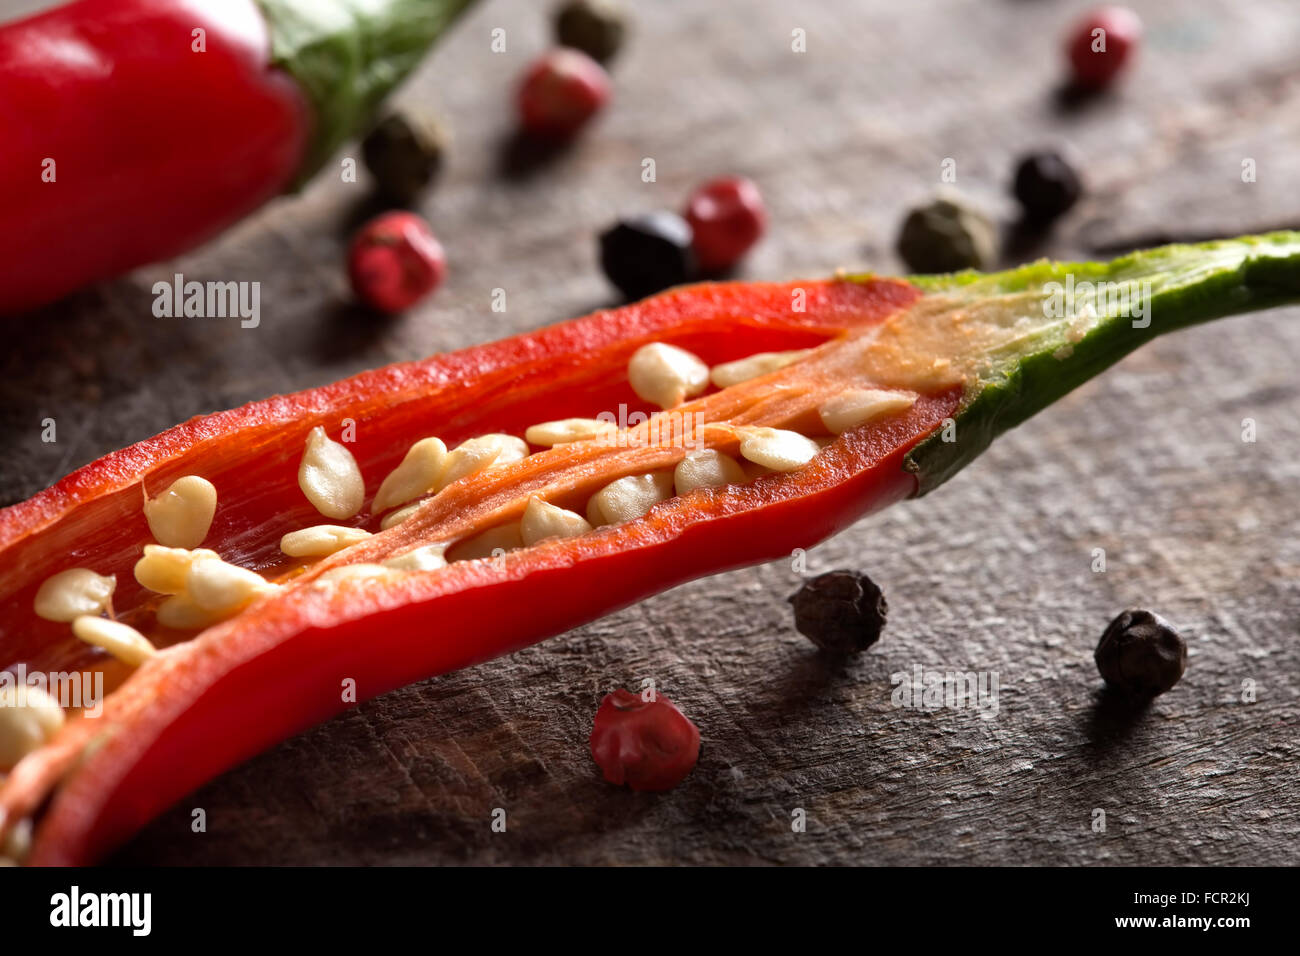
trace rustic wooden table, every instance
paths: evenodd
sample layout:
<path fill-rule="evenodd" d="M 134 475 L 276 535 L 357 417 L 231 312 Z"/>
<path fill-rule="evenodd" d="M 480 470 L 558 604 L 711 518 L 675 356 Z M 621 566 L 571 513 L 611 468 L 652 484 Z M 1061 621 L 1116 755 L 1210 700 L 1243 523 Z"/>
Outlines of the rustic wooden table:
<path fill-rule="evenodd" d="M 884 639 L 855 663 L 830 665 L 793 629 L 785 599 L 800 577 L 784 562 L 696 582 L 499 662 L 405 688 L 363 705 L 222 776 L 165 814 L 115 857 L 117 863 L 519 863 L 1248 864 L 1300 862 L 1297 737 L 1300 600 L 1299 313 L 1292 309 L 1215 324 L 1156 343 L 1009 436 L 947 487 L 870 519 L 809 553 L 808 570 L 863 568 L 885 587 L 892 613 Z M 937 186 L 942 160 L 954 158 L 962 191 L 1008 221 L 1007 179 L 1016 154 L 1037 144 L 1072 142 L 1089 177 L 1090 197 L 1043 243 L 1012 243 L 1007 263 L 1041 254 L 1070 258 L 1168 236 L 1227 235 L 1300 221 L 1300 84 L 1293 0 L 1132 0 L 1148 27 L 1139 67 L 1117 93 L 1084 105 L 1059 98 L 1061 33 L 1086 2 L 781 3 L 636 3 L 635 36 L 615 67 L 616 104 L 575 148 L 529 169 L 508 161 L 511 89 L 524 64 L 549 41 L 546 12 L 527 0 L 487 0 L 457 27 L 399 99 L 444 114 L 455 134 L 449 169 L 420 206 L 448 247 L 450 279 L 433 300 L 399 320 L 379 323 L 350 305 L 340 264 L 348 230 L 373 208 L 365 187 L 324 176 L 193 255 L 87 291 L 7 328 L 0 366 L 1 504 L 21 499 L 89 460 L 190 416 L 542 325 L 612 302 L 594 259 L 594 234 L 619 213 L 680 204 L 692 184 L 713 173 L 744 172 L 762 184 L 772 228 L 743 275 L 770 278 L 823 275 L 840 265 L 900 272 L 891 244 L 904 209 Z M 638 795 L 603 784 L 585 747 L 592 713 L 603 692 L 651 677 L 703 728 L 704 756 L 687 783 L 667 795 Z M 1133 603 L 1154 607 L 1183 627 L 1192 654 L 1184 681 L 1141 714 L 1121 714 L 1102 702 L 1091 650 L 1110 617 Z M 188 278 L 261 281 L 262 326 L 153 318 L 151 284 L 179 270 Z M 894 708 L 890 675 L 917 667 L 998 674 L 998 713 Z M 191 808 L 207 809 L 207 833 L 190 832 Z M 506 28 L 508 52 L 489 51 L 492 28 Z M 43 418 L 58 420 L 58 443 L 41 443 Z M 492 289 L 507 289 L 508 312 L 490 311 Z M 643 157 L 656 159 L 658 182 L 640 181 Z M 492 832 L 493 809 L 507 810 L 507 832 Z M 1257 422 L 1258 441 L 1242 442 L 1244 418 Z M 791 51 L 794 29 L 806 30 L 807 52 Z M 1242 160 L 1255 160 L 1257 182 L 1242 182 Z M 1092 571 L 1095 548 L 1106 549 L 1106 572 Z M 806 831 L 790 826 L 796 808 L 806 811 Z M 7 0 L 0 13 L 36 4 Z"/>

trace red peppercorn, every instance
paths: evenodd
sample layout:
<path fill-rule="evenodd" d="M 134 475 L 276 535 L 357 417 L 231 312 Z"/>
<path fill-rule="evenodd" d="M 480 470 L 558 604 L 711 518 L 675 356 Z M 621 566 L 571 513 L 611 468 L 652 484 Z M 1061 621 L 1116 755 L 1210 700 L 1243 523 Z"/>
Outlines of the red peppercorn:
<path fill-rule="evenodd" d="M 763 234 L 766 223 L 766 211 L 757 186 L 751 180 L 741 177 L 727 177 L 709 181 L 697 189 L 688 202 L 685 217 L 693 229 L 696 258 L 701 268 L 707 271 L 723 270 L 735 265 Z"/>
<path fill-rule="evenodd" d="M 380 215 L 363 226 L 354 237 L 350 246 L 348 266 L 352 287 L 357 298 L 366 305 L 385 312 L 394 313 L 408 308 L 434 290 L 444 278 L 446 267 L 444 250 L 425 221 L 415 214 L 403 211 L 395 211 Z"/>
<path fill-rule="evenodd" d="M 639 791 L 661 791 L 671 789 L 687 776 L 698 760 L 700 748 L 699 729 L 665 697 L 655 694 L 653 700 L 647 701 L 640 695 L 620 689 L 604 697 L 596 714 L 590 741 L 591 752 L 607 781 Z"/>
<path fill-rule="evenodd" d="M 560 48 L 543 55 L 528 70 L 519 91 L 518 103 L 523 130 L 533 136 L 545 139 L 564 139 L 573 135 L 595 115 L 609 99 L 611 90 L 608 74 L 596 61 L 586 54 L 574 49 Z"/>
<path fill-rule="evenodd" d="M 1141 35 L 1141 22 L 1136 13 L 1126 7 L 1104 6 L 1093 11 L 1082 20 L 1071 34 L 1067 47 L 1075 84 L 1086 89 L 1100 89 L 1110 84 L 1131 58 Z"/>

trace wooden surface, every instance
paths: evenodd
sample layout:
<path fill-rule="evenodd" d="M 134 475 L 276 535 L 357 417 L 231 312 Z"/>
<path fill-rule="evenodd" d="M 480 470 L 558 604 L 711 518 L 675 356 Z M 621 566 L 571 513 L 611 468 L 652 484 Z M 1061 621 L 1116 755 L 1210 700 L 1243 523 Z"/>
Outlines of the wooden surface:
<path fill-rule="evenodd" d="M 700 581 L 501 661 L 406 688 L 365 704 L 220 777 L 165 814 L 115 857 L 117 863 L 837 863 L 1248 864 L 1300 862 L 1297 762 L 1300 550 L 1299 312 L 1291 310 L 1227 321 L 1154 344 L 999 442 L 984 458 L 935 494 L 871 518 L 808 554 L 810 573 L 846 565 L 866 570 L 885 588 L 892 614 L 882 642 L 855 663 L 831 665 L 792 629 L 786 599 L 800 579 L 784 562 Z M 508 100 L 517 74 L 548 39 L 543 4 L 489 0 L 461 23 L 400 98 L 444 114 L 456 140 L 443 181 L 420 205 L 449 249 L 450 277 L 437 298 L 395 322 L 374 321 L 348 304 L 340 261 L 348 229 L 372 209 L 365 188 L 327 175 L 197 253 L 86 292 L 7 328 L 0 364 L 1 503 L 17 501 L 91 459 L 193 415 L 580 315 L 613 300 L 594 263 L 594 234 L 618 213 L 679 205 L 693 183 L 713 173 L 746 172 L 763 187 L 772 229 L 742 274 L 765 279 L 826 274 L 839 265 L 900 272 L 891 244 L 906 207 L 935 188 L 943 158 L 956 159 L 959 188 L 1006 220 L 1013 210 L 1004 192 L 1014 156 L 1031 145 L 1069 140 L 1081 154 L 1092 193 L 1052 238 L 1014 244 L 1008 262 L 1043 254 L 1069 258 L 1155 236 L 1231 234 L 1300 221 L 1298 29 L 1293 0 L 1134 1 L 1149 31 L 1137 72 L 1115 95 L 1081 105 L 1059 97 L 1060 36 L 1083 2 L 716 3 L 673 0 L 637 5 L 634 37 L 615 67 L 616 104 L 575 148 L 532 167 L 512 161 Z M 669 795 L 637 795 L 602 783 L 586 749 L 591 717 L 603 692 L 650 677 L 702 727 L 705 753 L 691 778 Z M 1091 650 L 1110 617 L 1132 603 L 1155 608 L 1185 629 L 1191 656 L 1184 681 L 1142 714 L 1124 714 L 1100 701 Z M 150 285 L 178 270 L 188 278 L 261 281 L 263 324 L 153 318 Z M 918 666 L 999 674 L 999 713 L 893 708 L 891 675 Z M 509 52 L 489 52 L 492 28 L 507 29 Z M 41 419 L 57 418 L 59 442 L 40 442 Z M 207 809 L 207 833 L 190 832 L 192 808 Z M 640 182 L 642 158 L 656 159 L 658 183 Z M 507 290 L 508 312 L 489 311 L 492 289 Z M 807 31 L 807 53 L 790 51 L 792 29 Z M 1258 182 L 1240 181 L 1245 157 L 1257 161 Z M 1242 443 L 1242 419 L 1257 421 L 1258 441 Z M 506 809 L 508 832 L 491 831 L 493 809 Z M 806 833 L 791 832 L 794 808 L 807 811 Z M 1093 548 L 1105 548 L 1107 571 L 1092 572 Z"/>

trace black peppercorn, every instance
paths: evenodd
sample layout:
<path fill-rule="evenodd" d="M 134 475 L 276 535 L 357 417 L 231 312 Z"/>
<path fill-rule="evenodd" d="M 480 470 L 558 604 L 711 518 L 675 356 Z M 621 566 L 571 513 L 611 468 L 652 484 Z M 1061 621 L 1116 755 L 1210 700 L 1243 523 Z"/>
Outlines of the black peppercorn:
<path fill-rule="evenodd" d="M 601 266 L 611 282 L 630 299 L 637 299 L 687 281 L 694 271 L 691 226 L 681 217 L 668 211 L 657 211 L 621 221 L 601 235 L 599 240 Z"/>
<path fill-rule="evenodd" d="M 1024 210 L 1025 218 L 1032 222 L 1043 224 L 1058 218 L 1076 203 L 1083 191 L 1080 177 L 1070 163 L 1059 152 L 1048 151 L 1027 155 L 1017 167 L 1014 184 L 1014 193 Z"/>
<path fill-rule="evenodd" d="M 793 607 L 796 628 L 821 649 L 837 654 L 852 654 L 865 650 L 877 641 L 885 624 L 888 608 L 881 589 L 866 575 L 847 570 L 836 570 L 818 576 L 807 582 L 788 599 Z"/>
<path fill-rule="evenodd" d="M 572 0 L 560 8 L 556 17 L 556 37 L 560 45 L 580 50 L 599 62 L 605 62 L 614 56 L 622 44 L 625 28 L 625 15 L 619 6 L 606 0 Z"/>
<path fill-rule="evenodd" d="M 378 190 L 388 198 L 404 205 L 412 202 L 433 179 L 441 168 L 446 142 L 445 134 L 432 118 L 394 112 L 382 119 L 363 141 L 362 150 L 364 161 L 375 179 Z"/>
<path fill-rule="evenodd" d="M 953 196 L 941 196 L 930 203 L 911 211 L 905 221 L 897 241 L 897 250 L 912 271 L 919 273 L 947 273 L 969 268 L 985 269 L 993 265 L 997 250 L 997 231 L 991 220 L 981 212 Z"/>
<path fill-rule="evenodd" d="M 1123 612 L 1110 623 L 1097 646 L 1095 660 L 1101 676 L 1113 688 L 1133 698 L 1153 697 L 1171 689 L 1184 673 L 1187 657 L 1186 642 L 1167 621 L 1152 612 L 1141 609 L 1130 609 Z"/>

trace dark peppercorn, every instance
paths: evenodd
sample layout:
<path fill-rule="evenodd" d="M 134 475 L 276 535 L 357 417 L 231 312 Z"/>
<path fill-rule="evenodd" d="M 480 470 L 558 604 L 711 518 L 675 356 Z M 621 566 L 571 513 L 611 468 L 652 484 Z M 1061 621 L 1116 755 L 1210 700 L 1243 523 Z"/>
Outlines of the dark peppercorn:
<path fill-rule="evenodd" d="M 913 210 L 904 222 L 897 244 L 898 252 L 912 271 L 919 273 L 947 273 L 969 268 L 986 269 L 994 263 L 997 249 L 996 227 L 983 213 L 950 196 L 943 196 L 926 205 Z"/>
<path fill-rule="evenodd" d="M 363 158 L 381 193 L 400 204 L 409 204 L 432 181 L 441 168 L 446 144 L 446 135 L 433 118 L 401 113 L 394 113 L 385 117 L 365 138 L 362 145 Z"/>
<path fill-rule="evenodd" d="M 1057 152 L 1049 151 L 1027 155 L 1020 163 L 1015 173 L 1014 194 L 1023 207 L 1026 219 L 1038 223 L 1048 223 L 1068 211 L 1078 200 L 1082 191 L 1081 179 L 1072 166 Z"/>
<path fill-rule="evenodd" d="M 657 211 L 621 221 L 599 237 L 601 265 L 609 280 L 630 299 L 638 299 L 686 281 L 690 278 L 694 270 L 691 226 L 681 217 L 668 211 Z"/>
<path fill-rule="evenodd" d="M 1141 609 L 1128 609 L 1110 623 L 1097 646 L 1095 658 L 1100 675 L 1113 688 L 1135 698 L 1153 697 L 1171 689 L 1183 675 L 1186 666 L 1187 652 L 1185 641 L 1167 621 L 1152 612 Z"/>
<path fill-rule="evenodd" d="M 625 17 L 622 8 L 606 0 L 571 0 L 559 9 L 556 19 L 556 38 L 561 45 L 580 50 L 601 63 L 612 58 L 618 51 L 623 41 L 625 29 Z"/>
<path fill-rule="evenodd" d="M 796 628 L 821 649 L 837 654 L 853 654 L 865 650 L 877 641 L 885 624 L 888 610 L 887 603 L 880 588 L 866 575 L 847 570 L 836 570 L 821 575 L 807 582 L 788 599 L 793 607 Z"/>

